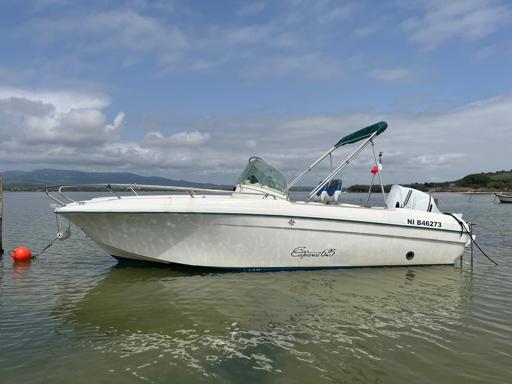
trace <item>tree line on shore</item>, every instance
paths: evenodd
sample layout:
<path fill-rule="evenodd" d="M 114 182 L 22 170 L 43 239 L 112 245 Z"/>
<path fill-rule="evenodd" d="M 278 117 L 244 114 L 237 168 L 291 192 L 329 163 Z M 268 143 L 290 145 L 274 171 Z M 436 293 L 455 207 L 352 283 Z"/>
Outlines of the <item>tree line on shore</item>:
<path fill-rule="evenodd" d="M 497 191 L 512 191 L 512 171 L 501 170 L 495 172 L 470 174 L 458 180 L 449 182 L 434 182 L 403 184 L 403 186 L 412 188 L 427 192 L 444 192 L 467 191 L 480 191 L 484 192 Z M 370 186 L 362 184 L 353 184 L 345 190 L 348 192 L 368 192 Z M 379 192 L 381 187 L 377 184 L 372 186 L 372 192 Z M 386 192 L 390 190 L 392 185 L 383 185 Z"/>

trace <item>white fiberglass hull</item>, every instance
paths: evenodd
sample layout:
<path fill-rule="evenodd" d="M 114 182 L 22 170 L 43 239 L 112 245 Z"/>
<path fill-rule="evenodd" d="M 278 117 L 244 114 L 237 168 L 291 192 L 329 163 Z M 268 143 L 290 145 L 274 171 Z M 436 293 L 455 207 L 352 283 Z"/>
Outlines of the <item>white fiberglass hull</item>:
<path fill-rule="evenodd" d="M 512 203 L 512 195 L 496 194 L 496 195 L 502 204 L 503 203 Z"/>
<path fill-rule="evenodd" d="M 469 236 L 461 234 L 459 225 L 451 216 L 401 209 L 389 210 L 297 203 L 281 200 L 223 197 L 193 198 L 182 196 L 172 198 L 152 196 L 117 199 L 100 199 L 58 208 L 57 212 L 71 221 L 112 256 L 133 259 L 206 267 L 252 269 L 280 269 L 453 264 L 462 254 Z"/>

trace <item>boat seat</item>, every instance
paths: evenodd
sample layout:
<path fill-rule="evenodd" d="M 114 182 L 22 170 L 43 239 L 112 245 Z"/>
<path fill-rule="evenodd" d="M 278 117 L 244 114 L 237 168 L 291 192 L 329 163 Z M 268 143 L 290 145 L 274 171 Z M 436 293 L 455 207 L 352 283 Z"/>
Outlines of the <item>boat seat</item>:
<path fill-rule="evenodd" d="M 342 180 L 338 179 L 333 179 L 315 194 L 313 198 L 314 201 L 325 203 L 337 203 L 341 200 L 342 186 Z"/>

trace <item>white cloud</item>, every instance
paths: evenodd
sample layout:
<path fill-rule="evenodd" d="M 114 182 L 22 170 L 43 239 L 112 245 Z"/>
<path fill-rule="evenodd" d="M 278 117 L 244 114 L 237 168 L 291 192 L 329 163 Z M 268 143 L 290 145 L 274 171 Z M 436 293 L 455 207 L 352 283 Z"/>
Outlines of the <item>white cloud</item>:
<path fill-rule="evenodd" d="M 108 104 L 108 97 L 101 95 L 92 95 L 85 93 L 58 90 L 54 91 L 38 91 L 23 89 L 0 87 L 0 126 L 4 135 L 20 143 L 24 142 L 34 145 L 40 145 L 44 143 L 85 147 L 116 139 L 120 133 L 124 117 L 122 112 L 117 115 L 111 124 L 107 123 L 106 117 L 102 111 Z"/>
<path fill-rule="evenodd" d="M 73 109 L 65 114 L 54 114 L 41 117 L 26 117 L 22 127 L 25 139 L 28 143 L 39 144 L 44 143 L 70 145 L 81 147 L 87 147 L 93 145 L 101 144 L 116 139 L 121 128 L 123 113 L 117 115 L 112 124 L 108 124 L 104 115 L 100 110 L 90 109 Z"/>
<path fill-rule="evenodd" d="M 75 41 L 73 48 L 77 48 L 83 53 L 109 52 L 122 50 L 128 53 L 128 57 L 122 57 L 122 61 L 134 62 L 134 53 L 140 57 L 149 53 L 157 55 L 161 65 L 173 66 L 184 54 L 190 48 L 191 42 L 178 26 L 163 22 L 154 17 L 145 16 L 133 9 L 122 8 L 106 11 L 96 12 L 83 15 L 78 23 L 74 18 L 66 18 L 44 19 L 33 24 L 32 29 L 40 40 L 49 43 L 56 41 Z"/>
<path fill-rule="evenodd" d="M 16 96 L 10 96 L 6 98 L 2 98 L 0 95 L 0 115 L 4 116 L 43 116 L 54 113 L 55 109 L 54 105 L 38 100 L 35 101 Z"/>
<path fill-rule="evenodd" d="M 124 112 L 119 112 L 115 117 L 113 121 L 113 124 L 107 126 L 107 128 L 111 131 L 120 131 L 122 127 L 124 120 L 125 116 Z"/>
<path fill-rule="evenodd" d="M 85 108 L 98 109 L 102 109 L 110 104 L 110 99 L 106 95 L 100 94 L 75 92 L 71 90 L 33 90 L 1 86 L 0 84 L 0 99 L 15 98 L 29 100 L 33 102 L 42 102 L 50 104 L 55 107 L 56 111 L 59 113 L 64 113 L 68 112 L 72 109 L 81 109 Z"/>
<path fill-rule="evenodd" d="M 115 10 L 94 14 L 87 18 L 82 25 L 85 32 L 93 34 L 101 32 L 106 33 L 102 43 L 105 48 L 117 48 L 121 47 L 130 50 L 142 50 L 175 49 L 179 50 L 187 48 L 188 43 L 187 39 L 180 29 L 173 25 L 166 25 L 154 18 L 144 16 L 131 10 Z"/>
<path fill-rule="evenodd" d="M 189 145 L 193 146 L 202 144 L 206 142 L 210 137 L 210 133 L 204 133 L 196 131 L 190 132 L 181 132 L 171 135 L 169 139 L 173 143 L 184 145 Z"/>
<path fill-rule="evenodd" d="M 176 133 L 166 137 L 160 132 L 156 131 L 151 131 L 144 137 L 144 142 L 151 145 L 164 146 L 171 144 L 171 145 L 184 146 L 198 146 L 203 144 L 210 139 L 210 135 L 208 132 L 190 131 L 185 131 Z"/>
<path fill-rule="evenodd" d="M 389 69 L 378 69 L 371 71 L 371 75 L 375 78 L 382 81 L 394 81 L 403 79 L 409 76 L 410 72 L 407 68 L 391 68 Z"/>
<path fill-rule="evenodd" d="M 416 2 L 423 14 L 417 17 L 412 17 L 404 21 L 403 27 L 410 35 L 410 40 L 419 44 L 426 50 L 433 49 L 450 40 L 457 39 L 468 41 L 478 40 L 491 34 L 503 26 L 510 23 L 510 18 L 512 14 L 510 4 L 489 0 L 475 0 L 455 1 L 430 0 Z"/>
<path fill-rule="evenodd" d="M 351 16 L 359 6 L 357 2 L 345 2 L 341 5 L 339 1 L 333 0 L 288 0 L 288 12 L 286 16 L 288 23 L 298 24 L 302 24 L 308 21 L 311 21 L 315 23 L 333 23 L 347 18 Z"/>

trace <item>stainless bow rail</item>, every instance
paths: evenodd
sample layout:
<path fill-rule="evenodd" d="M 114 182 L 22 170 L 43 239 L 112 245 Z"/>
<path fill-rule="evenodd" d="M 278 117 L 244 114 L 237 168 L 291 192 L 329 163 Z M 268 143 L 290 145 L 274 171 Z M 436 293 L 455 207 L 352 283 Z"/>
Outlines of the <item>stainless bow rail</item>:
<path fill-rule="evenodd" d="M 114 191 L 131 191 L 134 195 L 139 196 L 138 191 L 162 191 L 185 192 L 189 194 L 193 198 L 196 193 L 207 192 L 212 193 L 231 194 L 233 190 L 198 188 L 173 186 L 151 185 L 131 184 L 79 184 L 75 185 L 57 185 L 45 187 L 45 192 L 47 196 L 58 204 L 62 206 L 67 204 L 51 194 L 56 192 L 61 198 L 66 200 L 70 203 L 77 203 L 77 201 L 66 195 L 63 191 L 72 189 L 79 191 L 95 192 L 99 190 L 105 190 L 112 194 L 116 198 L 120 199 L 123 197 Z"/>

